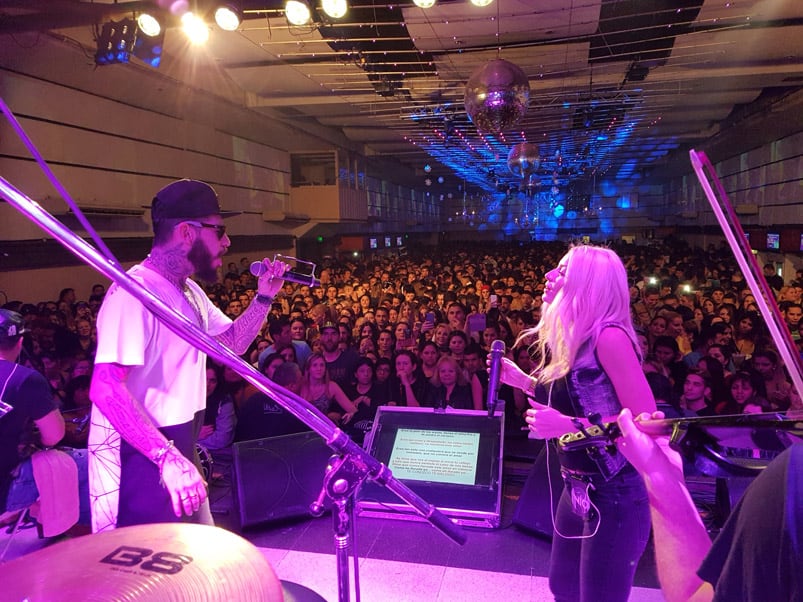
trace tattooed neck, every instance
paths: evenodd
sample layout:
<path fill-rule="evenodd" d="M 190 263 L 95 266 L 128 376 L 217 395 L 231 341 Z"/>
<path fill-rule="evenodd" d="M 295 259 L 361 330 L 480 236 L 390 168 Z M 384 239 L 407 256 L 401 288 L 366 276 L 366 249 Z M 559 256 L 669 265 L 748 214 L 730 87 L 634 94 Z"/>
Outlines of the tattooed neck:
<path fill-rule="evenodd" d="M 191 268 L 184 254 L 177 249 L 163 248 L 165 249 L 153 249 L 146 259 L 145 262 L 149 267 L 161 275 L 180 290 L 183 290 L 186 286 L 186 280 L 191 274 Z"/>

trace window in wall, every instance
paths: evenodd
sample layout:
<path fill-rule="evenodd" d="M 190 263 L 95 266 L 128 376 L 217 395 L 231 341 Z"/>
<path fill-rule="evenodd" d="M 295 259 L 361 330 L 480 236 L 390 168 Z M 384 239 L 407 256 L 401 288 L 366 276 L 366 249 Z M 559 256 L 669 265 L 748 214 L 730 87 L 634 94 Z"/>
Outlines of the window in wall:
<path fill-rule="evenodd" d="M 319 152 L 291 153 L 291 186 L 332 185 L 336 184 L 336 151 L 323 151 Z"/>

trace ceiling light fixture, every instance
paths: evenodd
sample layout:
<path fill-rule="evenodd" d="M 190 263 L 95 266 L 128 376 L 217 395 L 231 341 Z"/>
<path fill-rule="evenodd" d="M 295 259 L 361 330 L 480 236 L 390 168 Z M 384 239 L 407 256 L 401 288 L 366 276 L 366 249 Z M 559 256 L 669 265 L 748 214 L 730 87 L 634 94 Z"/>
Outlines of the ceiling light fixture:
<path fill-rule="evenodd" d="M 285 16 L 288 22 L 292 25 L 300 26 L 308 23 L 311 19 L 311 10 L 309 4 L 306 0 L 287 0 L 285 7 Z"/>
<path fill-rule="evenodd" d="M 425 9 L 426 9 L 430 8 L 435 5 L 436 1 L 437 0 L 413 0 L 414 4 L 420 8 Z"/>
<path fill-rule="evenodd" d="M 470 0 L 470 1 L 474 6 L 481 7 L 485 7 L 490 5 L 493 1 L 494 0 Z"/>
<path fill-rule="evenodd" d="M 215 20 L 218 26 L 225 31 L 236 31 L 240 26 L 242 19 L 242 13 L 239 7 L 231 3 L 226 3 L 217 7 L 214 14 Z"/>
<path fill-rule="evenodd" d="M 345 16 L 348 10 L 348 4 L 347 0 L 322 0 L 322 8 L 326 15 L 334 19 L 339 19 Z"/>
<path fill-rule="evenodd" d="M 187 12 L 181 17 L 182 29 L 192 44 L 199 45 L 206 43 L 209 37 L 209 28 L 203 19 L 191 12 Z"/>

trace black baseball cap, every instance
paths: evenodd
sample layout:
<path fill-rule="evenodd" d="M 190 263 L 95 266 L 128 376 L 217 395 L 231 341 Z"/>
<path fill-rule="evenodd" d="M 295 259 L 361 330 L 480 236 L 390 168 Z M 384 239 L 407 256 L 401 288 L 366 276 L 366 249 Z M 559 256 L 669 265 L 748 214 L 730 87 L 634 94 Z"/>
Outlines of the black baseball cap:
<path fill-rule="evenodd" d="M 151 217 L 154 222 L 169 219 L 196 219 L 212 215 L 219 215 L 223 218 L 238 215 L 242 212 L 221 211 L 218 196 L 214 189 L 207 183 L 196 180 L 183 179 L 172 182 L 156 193 L 151 206 Z"/>
<path fill-rule="evenodd" d="M 18 313 L 10 310 L 0 309 L 0 344 L 15 342 L 17 338 L 28 332 L 23 317 Z"/>
<path fill-rule="evenodd" d="M 328 329 L 332 329 L 338 331 L 339 331 L 339 326 L 333 322 L 329 321 L 325 323 L 324 323 L 322 327 L 320 329 L 321 332 Z"/>

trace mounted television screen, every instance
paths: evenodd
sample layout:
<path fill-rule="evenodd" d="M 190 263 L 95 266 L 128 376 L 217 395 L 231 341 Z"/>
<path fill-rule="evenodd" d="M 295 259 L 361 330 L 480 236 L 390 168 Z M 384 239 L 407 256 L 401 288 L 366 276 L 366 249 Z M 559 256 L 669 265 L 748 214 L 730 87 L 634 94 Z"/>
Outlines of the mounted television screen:
<path fill-rule="evenodd" d="M 396 243 L 398 247 L 404 246 L 403 245 L 403 237 L 401 236 L 397 236 L 396 239 Z"/>
<path fill-rule="evenodd" d="M 767 249 L 774 250 L 778 250 L 780 247 L 780 234 L 776 233 L 767 233 Z"/>
<path fill-rule="evenodd" d="M 377 238 L 369 238 L 369 247 L 372 249 L 377 249 Z"/>
<path fill-rule="evenodd" d="M 386 237 L 384 238 L 385 246 L 386 248 L 390 248 L 392 245 L 392 241 L 391 237 Z"/>

